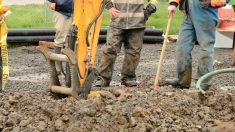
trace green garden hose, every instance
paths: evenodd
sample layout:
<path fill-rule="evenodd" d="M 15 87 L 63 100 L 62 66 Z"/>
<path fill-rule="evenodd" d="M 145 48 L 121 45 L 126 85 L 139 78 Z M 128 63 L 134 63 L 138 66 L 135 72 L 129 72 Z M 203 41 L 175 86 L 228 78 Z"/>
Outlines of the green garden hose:
<path fill-rule="evenodd" d="M 208 79 L 209 78 L 215 75 L 225 73 L 235 73 L 235 68 L 228 68 L 224 69 L 216 70 L 206 74 L 199 78 L 199 79 L 196 84 L 196 86 L 199 90 L 201 93 L 205 94 L 205 92 L 201 87 L 201 83 Z"/>

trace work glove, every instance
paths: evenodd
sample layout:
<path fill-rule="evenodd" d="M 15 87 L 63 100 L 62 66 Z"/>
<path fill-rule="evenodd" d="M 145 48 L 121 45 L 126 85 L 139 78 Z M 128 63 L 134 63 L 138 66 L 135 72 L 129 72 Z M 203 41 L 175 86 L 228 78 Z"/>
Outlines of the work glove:
<path fill-rule="evenodd" d="M 144 21 L 147 21 L 151 14 L 156 12 L 157 8 L 155 4 L 151 3 L 149 3 L 144 10 Z"/>
<path fill-rule="evenodd" d="M 50 8 L 51 6 L 51 10 L 55 10 L 56 6 L 56 3 L 51 3 Z"/>

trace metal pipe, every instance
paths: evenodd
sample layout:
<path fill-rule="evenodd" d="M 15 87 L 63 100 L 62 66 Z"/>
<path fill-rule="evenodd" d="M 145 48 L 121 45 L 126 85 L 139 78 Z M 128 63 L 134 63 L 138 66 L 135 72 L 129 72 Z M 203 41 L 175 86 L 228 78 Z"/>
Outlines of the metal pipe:
<path fill-rule="evenodd" d="M 67 56 L 66 55 L 53 53 L 51 52 L 49 56 L 50 60 L 58 61 L 69 62 L 69 60 Z"/>
<path fill-rule="evenodd" d="M 72 88 L 68 88 L 59 86 L 52 86 L 51 88 L 51 92 L 56 93 L 70 95 L 72 95 Z"/>

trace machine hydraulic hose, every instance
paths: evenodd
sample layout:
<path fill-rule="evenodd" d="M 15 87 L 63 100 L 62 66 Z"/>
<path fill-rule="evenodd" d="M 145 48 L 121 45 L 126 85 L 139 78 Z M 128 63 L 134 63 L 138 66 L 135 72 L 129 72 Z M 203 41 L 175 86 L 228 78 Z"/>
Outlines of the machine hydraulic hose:
<path fill-rule="evenodd" d="M 105 0 L 103 0 L 102 3 L 101 8 L 98 14 L 97 15 L 89 24 L 86 31 L 86 38 L 87 46 L 89 47 L 90 46 L 89 39 L 89 33 L 91 28 L 99 18 L 100 17 L 102 13 L 105 8 L 105 4 L 106 4 Z"/>
<path fill-rule="evenodd" d="M 222 69 L 213 71 L 204 75 L 200 78 L 199 79 L 196 84 L 196 86 L 199 90 L 201 93 L 205 94 L 205 91 L 201 88 L 201 84 L 206 80 L 212 77 L 212 76 L 224 73 L 235 73 L 235 68 L 229 68 L 225 69 Z"/>

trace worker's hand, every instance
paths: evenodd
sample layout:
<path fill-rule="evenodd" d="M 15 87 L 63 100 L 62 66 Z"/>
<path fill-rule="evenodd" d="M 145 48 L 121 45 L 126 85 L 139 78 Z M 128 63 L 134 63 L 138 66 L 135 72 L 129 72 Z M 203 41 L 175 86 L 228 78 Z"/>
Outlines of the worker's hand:
<path fill-rule="evenodd" d="M 174 5 L 169 5 L 168 8 L 168 17 L 173 16 L 176 11 L 177 7 Z"/>
<path fill-rule="evenodd" d="M 120 13 L 120 11 L 113 7 L 108 10 L 112 18 L 113 17 L 114 18 L 119 17 Z"/>
<path fill-rule="evenodd" d="M 56 3 L 51 3 L 51 10 L 55 10 L 56 6 Z"/>

